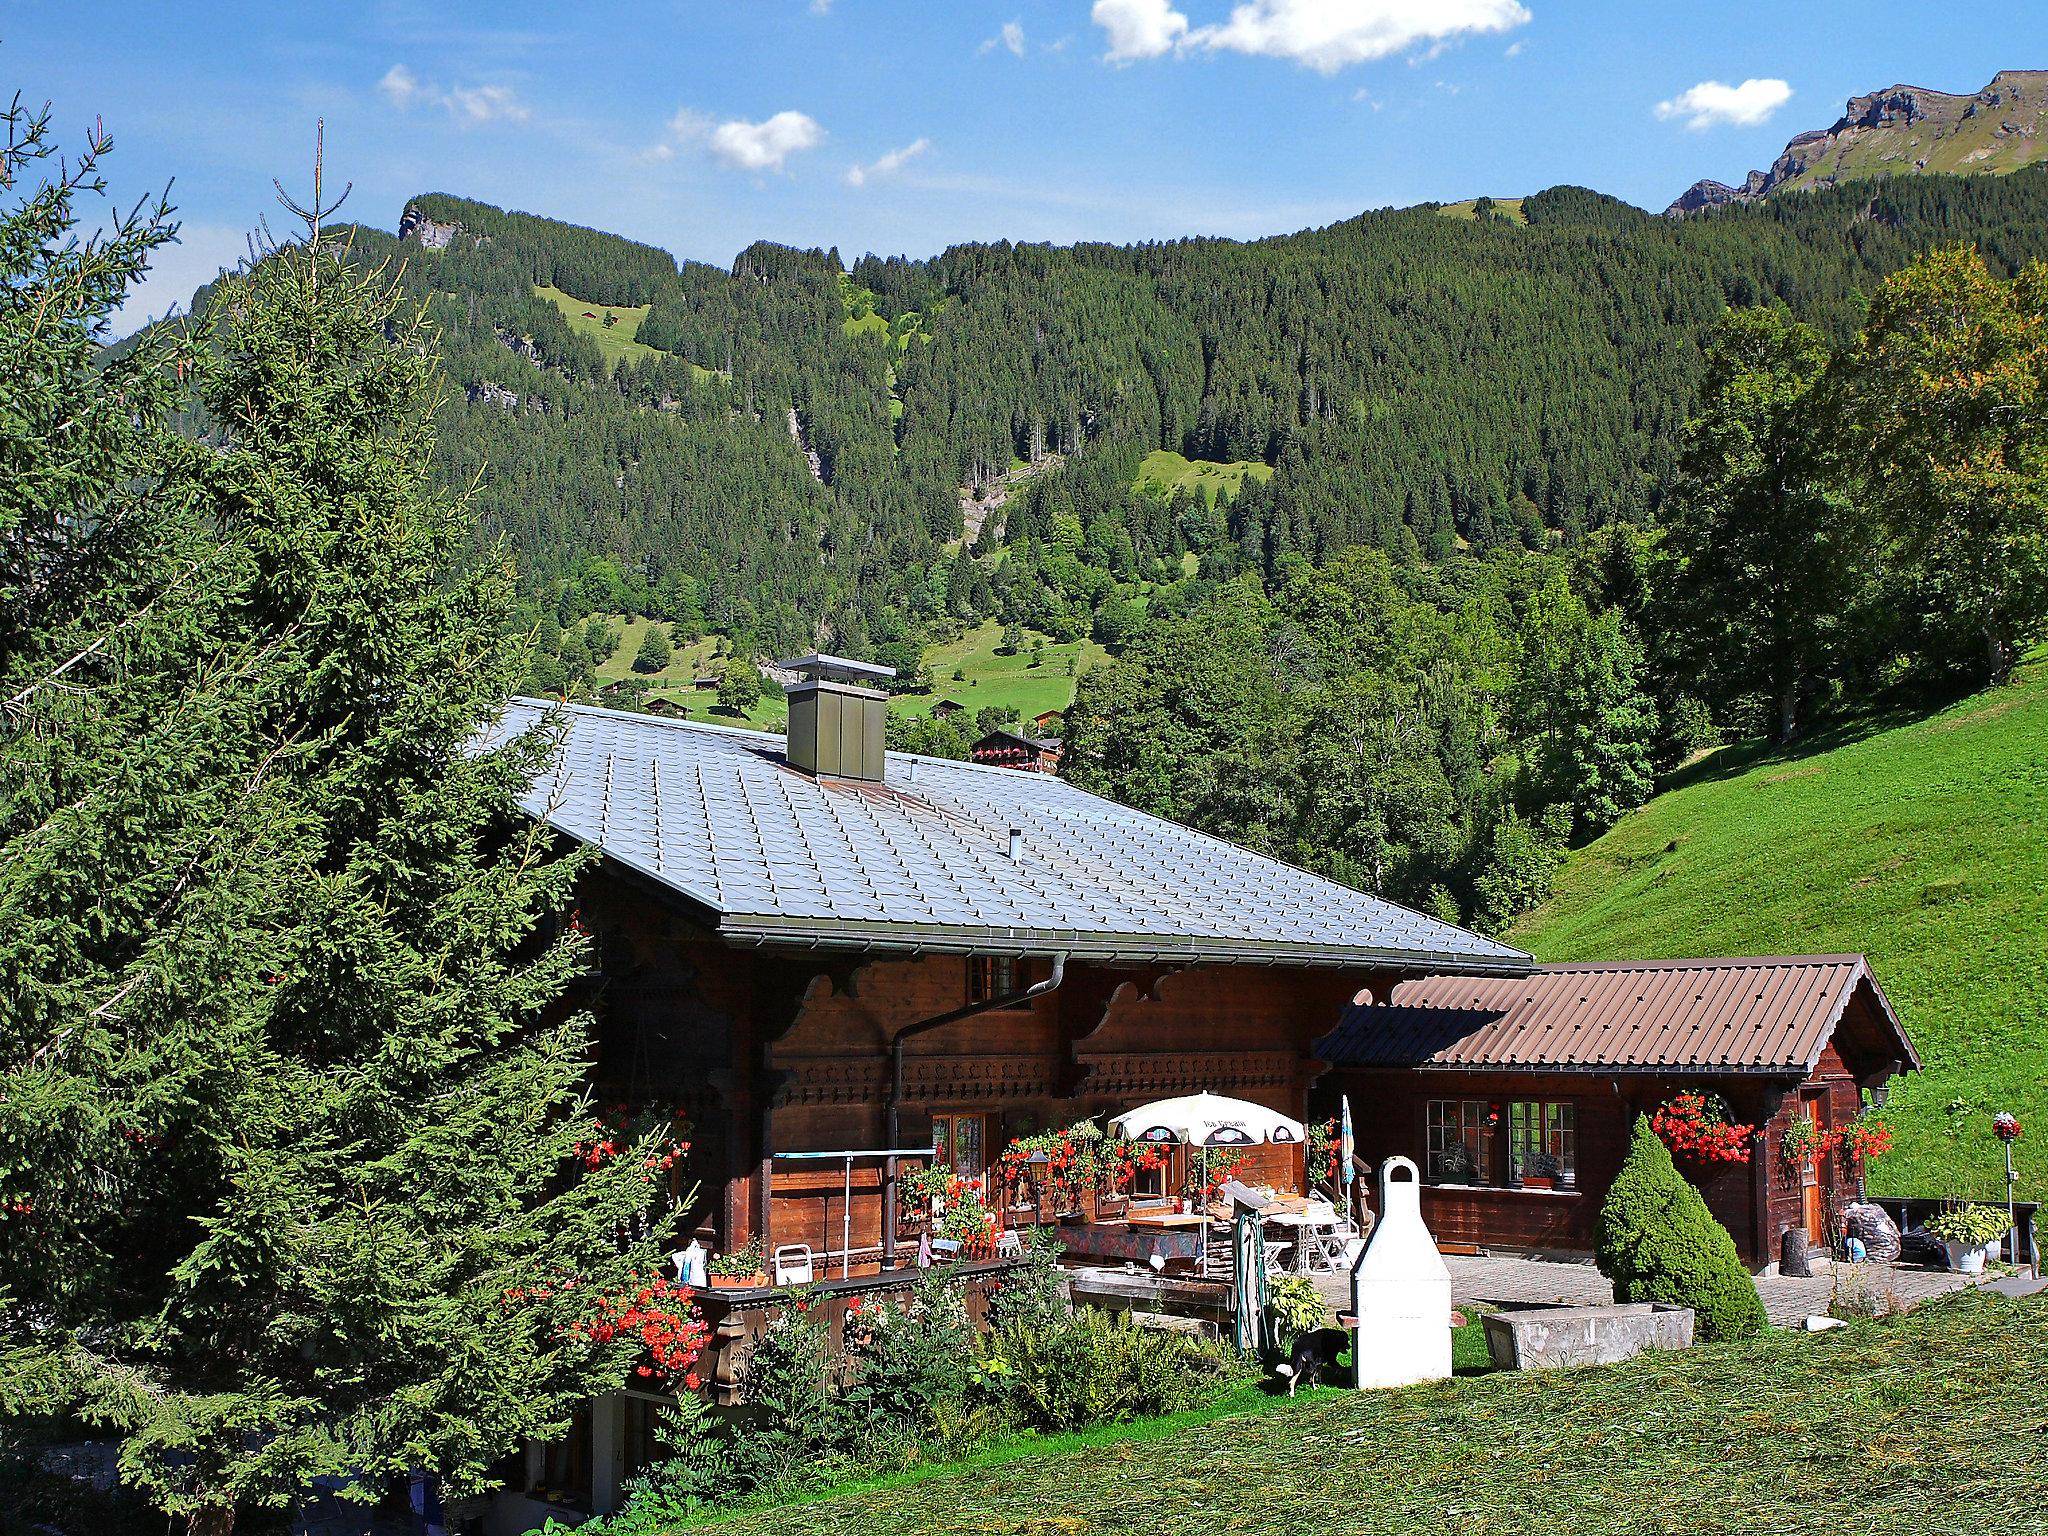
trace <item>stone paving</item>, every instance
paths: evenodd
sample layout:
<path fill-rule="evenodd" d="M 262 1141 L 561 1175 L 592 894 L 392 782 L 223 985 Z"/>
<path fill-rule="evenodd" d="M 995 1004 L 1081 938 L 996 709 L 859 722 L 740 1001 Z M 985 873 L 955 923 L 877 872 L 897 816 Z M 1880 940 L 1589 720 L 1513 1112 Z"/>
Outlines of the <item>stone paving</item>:
<path fill-rule="evenodd" d="M 1551 1260 L 1518 1257 L 1447 1255 L 1455 1304 L 1480 1304 L 1500 1308 L 1549 1304 L 1604 1305 L 1614 1302 L 1612 1286 L 1589 1261 Z M 1838 1279 L 1844 1290 L 1857 1285 L 1877 1305 L 1905 1308 L 1972 1283 L 1970 1277 L 1920 1267 L 1870 1263 L 1819 1268 L 1811 1279 L 1758 1276 L 1759 1293 L 1770 1321 L 1778 1327 L 1796 1327 L 1806 1316 L 1827 1313 Z M 1317 1276 L 1319 1289 L 1335 1308 L 1348 1310 L 1350 1303 L 1348 1275 Z"/>

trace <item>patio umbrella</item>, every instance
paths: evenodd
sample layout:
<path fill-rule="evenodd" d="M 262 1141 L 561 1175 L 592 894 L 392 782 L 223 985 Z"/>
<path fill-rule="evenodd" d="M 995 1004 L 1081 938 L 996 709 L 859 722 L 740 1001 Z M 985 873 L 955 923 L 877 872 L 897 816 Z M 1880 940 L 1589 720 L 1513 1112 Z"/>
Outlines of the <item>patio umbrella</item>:
<path fill-rule="evenodd" d="M 1347 1094 L 1340 1098 L 1340 1122 L 1339 1149 L 1343 1195 L 1347 1215 L 1349 1211 L 1351 1191 L 1355 1175 L 1353 1164 L 1355 1153 L 1355 1141 L 1351 1112 Z"/>
<path fill-rule="evenodd" d="M 1158 1143 L 1182 1143 L 1201 1148 L 1272 1144 L 1301 1145 L 1305 1135 L 1303 1124 L 1265 1106 L 1205 1092 L 1158 1101 L 1130 1110 L 1110 1121 L 1112 1129 L 1130 1140 Z"/>

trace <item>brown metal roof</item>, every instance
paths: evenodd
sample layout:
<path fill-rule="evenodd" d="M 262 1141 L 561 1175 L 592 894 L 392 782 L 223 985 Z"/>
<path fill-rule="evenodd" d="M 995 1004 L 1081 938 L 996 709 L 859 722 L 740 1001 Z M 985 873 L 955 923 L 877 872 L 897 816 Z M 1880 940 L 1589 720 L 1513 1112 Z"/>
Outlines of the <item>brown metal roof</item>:
<path fill-rule="evenodd" d="M 1783 1075 L 1809 1073 L 1859 990 L 1892 1058 L 1917 1069 L 1918 1058 L 1863 956 L 1848 954 L 1539 966 L 1525 977 L 1426 977 L 1400 983 L 1387 1004 L 1350 1007 L 1338 1029 L 1316 1045 L 1316 1056 L 1334 1065 L 1505 1071 L 1640 1071 Z"/>

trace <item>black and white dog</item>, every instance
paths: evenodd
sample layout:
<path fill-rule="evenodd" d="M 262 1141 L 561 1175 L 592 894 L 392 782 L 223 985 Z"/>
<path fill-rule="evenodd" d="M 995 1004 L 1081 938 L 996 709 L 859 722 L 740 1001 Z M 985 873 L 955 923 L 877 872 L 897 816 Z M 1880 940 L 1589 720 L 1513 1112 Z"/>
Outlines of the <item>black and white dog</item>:
<path fill-rule="evenodd" d="M 1337 1360 L 1351 1346 L 1351 1336 L 1342 1329 L 1323 1328 L 1303 1333 L 1295 1338 L 1288 1353 L 1275 1361 L 1272 1368 L 1274 1376 L 1286 1382 L 1290 1398 L 1300 1385 L 1341 1384 L 1342 1376 Z"/>

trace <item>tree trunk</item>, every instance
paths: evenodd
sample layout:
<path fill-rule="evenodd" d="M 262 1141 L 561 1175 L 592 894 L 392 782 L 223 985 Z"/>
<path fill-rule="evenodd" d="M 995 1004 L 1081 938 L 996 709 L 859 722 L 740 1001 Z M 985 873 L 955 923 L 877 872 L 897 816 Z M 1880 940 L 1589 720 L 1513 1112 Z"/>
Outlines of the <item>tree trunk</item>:
<path fill-rule="evenodd" d="M 188 1536 L 231 1536 L 235 1526 L 236 1511 L 233 1505 L 207 1506 L 193 1512 L 188 1518 Z"/>
<path fill-rule="evenodd" d="M 2011 648 L 1993 625 L 1986 624 L 1983 629 L 1991 685 L 1996 686 L 2009 682 L 2015 663 Z"/>
<path fill-rule="evenodd" d="M 1790 743 L 1797 735 L 1799 728 L 1798 712 L 1799 692 L 1799 680 L 1794 676 L 1784 681 L 1779 690 L 1778 701 L 1778 725 L 1777 738 L 1780 744 Z"/>

